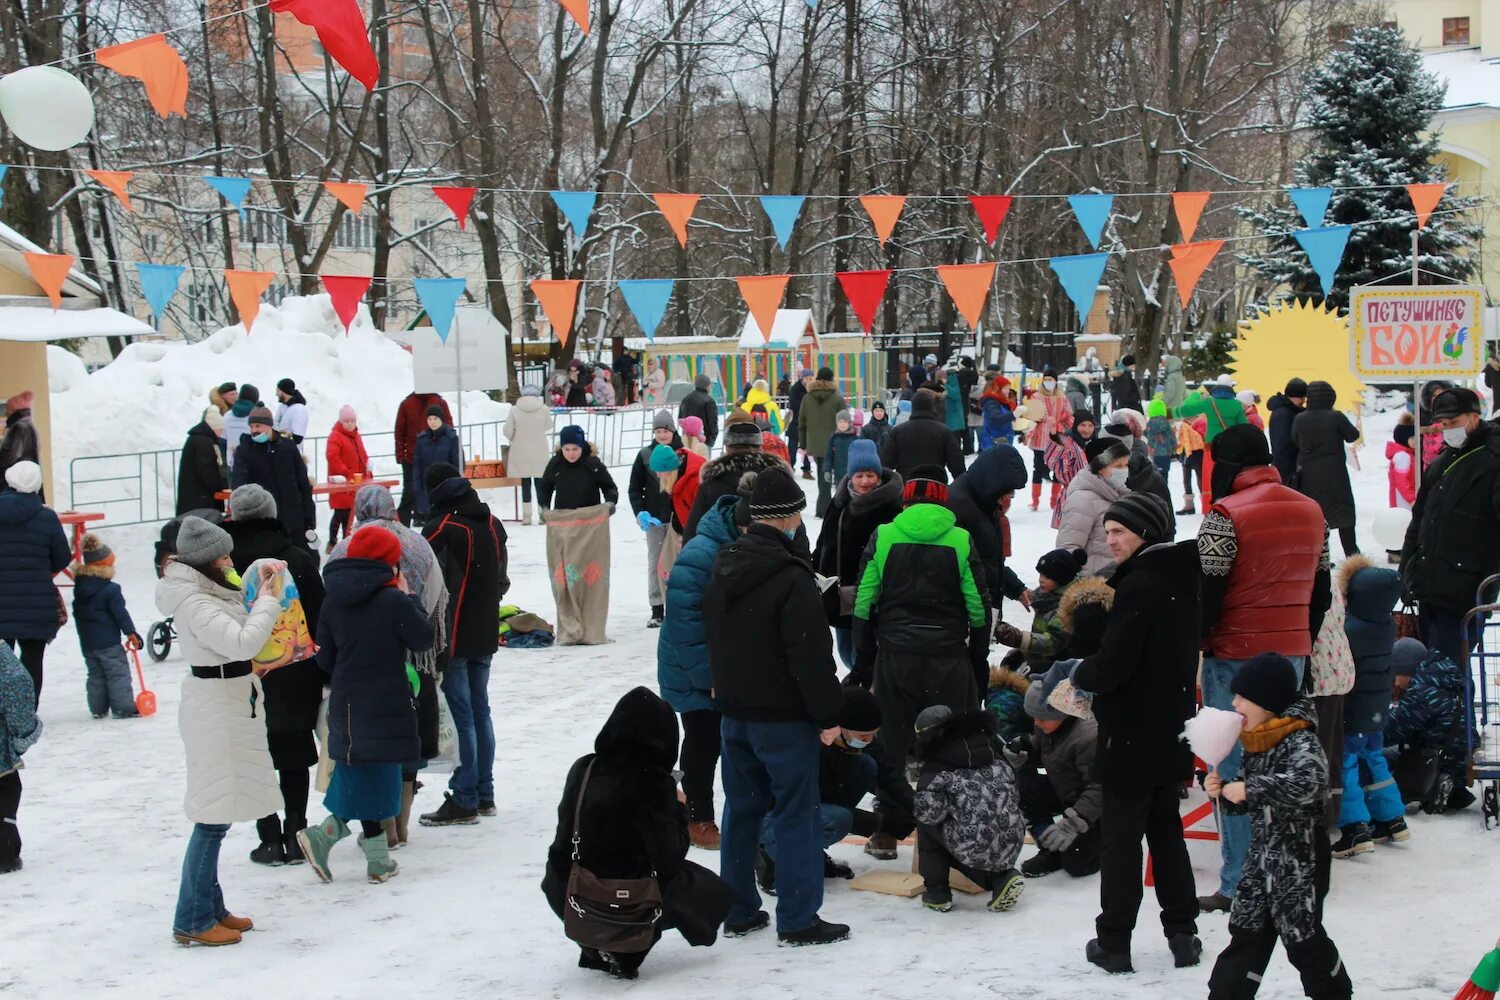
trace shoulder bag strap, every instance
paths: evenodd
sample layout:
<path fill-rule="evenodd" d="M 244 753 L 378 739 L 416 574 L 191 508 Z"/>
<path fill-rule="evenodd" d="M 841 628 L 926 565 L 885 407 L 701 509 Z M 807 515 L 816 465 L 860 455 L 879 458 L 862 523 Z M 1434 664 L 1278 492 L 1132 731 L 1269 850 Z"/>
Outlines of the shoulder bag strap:
<path fill-rule="evenodd" d="M 571 860 L 577 862 L 580 858 L 580 833 L 581 811 L 584 798 L 596 757 L 586 768 L 575 803 L 575 808 L 571 841 L 573 847 Z"/>

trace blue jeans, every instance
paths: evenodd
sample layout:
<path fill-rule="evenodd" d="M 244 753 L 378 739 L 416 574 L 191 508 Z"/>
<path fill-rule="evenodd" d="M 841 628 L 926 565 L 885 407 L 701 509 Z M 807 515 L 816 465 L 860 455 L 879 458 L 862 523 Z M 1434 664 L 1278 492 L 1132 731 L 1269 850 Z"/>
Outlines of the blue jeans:
<path fill-rule="evenodd" d="M 853 640 L 852 629 L 834 627 L 837 652 L 846 669 L 852 669 L 855 661 L 854 641 Z"/>
<path fill-rule="evenodd" d="M 457 805 L 466 808 L 476 808 L 481 800 L 494 800 L 493 768 L 495 753 L 495 739 L 487 688 L 491 667 L 491 657 L 453 658 L 444 671 L 441 687 L 456 729 L 460 760 L 449 781 L 449 788 Z"/>
<path fill-rule="evenodd" d="M 217 877 L 217 868 L 221 844 L 230 828 L 229 824 L 211 824 L 197 823 L 194 828 L 183 861 L 178 899 L 174 919 L 174 933 L 198 934 L 211 928 L 228 914 Z"/>
<path fill-rule="evenodd" d="M 841 801 L 822 800 L 818 806 L 823 848 L 826 849 L 842 841 L 852 830 L 855 809 L 866 794 L 873 789 L 877 774 L 877 765 L 875 759 L 867 753 L 852 759 L 857 775 L 853 787 L 842 791 Z M 775 861 L 777 853 L 775 833 L 769 815 L 763 823 L 761 833 L 761 845 Z"/>
<path fill-rule="evenodd" d="M 1249 815 L 1225 815 L 1221 811 L 1217 813 L 1222 861 L 1219 892 L 1230 899 L 1234 898 L 1250 842 L 1251 832 Z M 1233 696 L 1230 688 L 1232 679 L 1246 660 L 1204 657 L 1202 665 L 1202 693 L 1205 706 L 1233 711 Z M 1242 752 L 1241 744 L 1236 742 L 1229 755 L 1218 765 L 1217 772 L 1226 783 L 1238 779 Z M 1294 668 L 1300 685 L 1306 657 L 1288 657 Z"/>
<path fill-rule="evenodd" d="M 746 923 L 759 911 L 761 899 L 753 874 L 762 825 L 769 819 L 777 847 L 777 930 L 784 934 L 806 930 L 816 923 L 823 898 L 823 865 L 819 816 L 819 731 L 809 722 L 756 723 L 725 718 L 721 727 L 723 746 L 721 769 L 725 801 L 721 826 L 721 875 L 736 895 L 725 922 Z"/>
<path fill-rule="evenodd" d="M 1343 795 L 1338 821 L 1340 827 L 1372 821 L 1389 822 L 1405 815 L 1405 807 L 1383 751 L 1383 733 L 1378 731 L 1370 734 L 1346 734 L 1343 745 Z M 1361 771 L 1368 775 L 1368 782 L 1361 779 Z"/>

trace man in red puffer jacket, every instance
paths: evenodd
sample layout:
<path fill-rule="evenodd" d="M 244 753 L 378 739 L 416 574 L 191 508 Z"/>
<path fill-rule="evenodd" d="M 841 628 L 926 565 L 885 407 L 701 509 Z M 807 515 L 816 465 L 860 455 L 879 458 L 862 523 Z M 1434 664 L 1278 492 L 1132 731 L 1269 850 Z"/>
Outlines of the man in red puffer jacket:
<path fill-rule="evenodd" d="M 415 447 L 418 436 L 427 429 L 426 412 L 428 407 L 434 405 L 440 406 L 444 413 L 444 423 L 451 425 L 453 421 L 447 404 L 441 396 L 435 393 L 421 393 L 413 392 L 404 399 L 399 407 L 395 425 L 395 444 L 396 458 L 402 467 L 403 477 L 402 493 L 398 509 L 398 517 L 402 524 L 411 525 L 414 494 L 413 469 Z"/>

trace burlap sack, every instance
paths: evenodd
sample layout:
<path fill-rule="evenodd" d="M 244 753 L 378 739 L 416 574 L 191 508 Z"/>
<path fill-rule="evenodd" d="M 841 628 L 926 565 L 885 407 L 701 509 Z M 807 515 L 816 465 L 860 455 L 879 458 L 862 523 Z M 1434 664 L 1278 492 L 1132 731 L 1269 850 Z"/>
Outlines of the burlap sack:
<path fill-rule="evenodd" d="M 542 511 L 547 530 L 547 558 L 557 610 L 556 639 L 558 645 L 601 644 L 605 642 L 608 611 L 610 559 L 609 507 L 602 504 L 578 509 Z"/>

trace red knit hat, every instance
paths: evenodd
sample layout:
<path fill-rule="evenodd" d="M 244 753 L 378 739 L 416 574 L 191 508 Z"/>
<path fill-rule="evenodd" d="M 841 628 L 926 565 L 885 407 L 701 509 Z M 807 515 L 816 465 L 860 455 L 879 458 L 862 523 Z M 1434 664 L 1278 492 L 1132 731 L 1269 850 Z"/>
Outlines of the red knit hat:
<path fill-rule="evenodd" d="M 394 533 L 375 525 L 370 525 L 355 532 L 349 540 L 347 553 L 350 558 L 369 559 L 379 561 L 393 567 L 399 563 L 402 554 L 400 542 Z"/>

